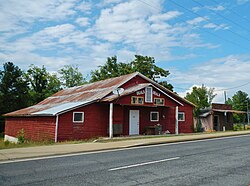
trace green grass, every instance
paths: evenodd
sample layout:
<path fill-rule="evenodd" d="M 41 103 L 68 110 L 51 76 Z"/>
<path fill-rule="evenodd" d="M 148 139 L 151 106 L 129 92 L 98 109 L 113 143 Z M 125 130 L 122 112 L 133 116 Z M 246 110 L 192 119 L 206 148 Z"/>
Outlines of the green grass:
<path fill-rule="evenodd" d="M 23 143 L 12 143 L 8 141 L 4 141 L 2 137 L 0 140 L 0 149 L 18 148 L 25 147 L 31 147 L 45 145 L 50 145 L 55 143 L 52 142 L 30 142 L 26 141 Z"/>
<path fill-rule="evenodd" d="M 29 147 L 42 146 L 49 145 L 53 145 L 70 144 L 76 144 L 83 143 L 92 142 L 98 138 L 93 138 L 85 140 L 75 140 L 60 142 L 56 143 L 52 141 L 44 141 L 40 142 L 28 141 L 26 139 L 24 143 L 12 143 L 8 141 L 4 141 L 4 137 L 0 138 L 0 150 L 3 149 L 18 148 Z"/>
<path fill-rule="evenodd" d="M 120 141 L 132 140 L 143 139 L 161 138 L 165 138 L 177 136 L 184 136 L 197 135 L 221 133 L 226 133 L 224 132 L 221 131 L 217 132 L 203 132 L 197 133 L 181 134 L 177 135 L 173 134 L 157 135 L 149 135 L 133 136 L 129 136 L 115 137 L 111 139 L 110 139 L 107 137 L 98 137 L 85 140 L 75 140 L 60 142 L 56 143 L 52 141 L 46 141 L 40 142 L 26 141 L 23 143 L 17 143 L 17 144 L 9 142 L 4 142 L 3 138 L 0 138 L 0 150 L 3 149 L 17 148 L 30 147 L 40 146 L 51 145 L 71 144 L 75 144 L 86 143 L 95 142 L 106 143 Z M 231 131 L 226 131 L 229 132 Z"/>

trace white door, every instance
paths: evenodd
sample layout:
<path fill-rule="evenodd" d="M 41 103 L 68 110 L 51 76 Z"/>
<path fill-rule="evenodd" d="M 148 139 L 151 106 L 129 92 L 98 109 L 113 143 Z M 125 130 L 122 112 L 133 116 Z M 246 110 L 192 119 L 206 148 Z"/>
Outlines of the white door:
<path fill-rule="evenodd" d="M 129 135 L 138 135 L 139 133 L 139 110 L 130 110 L 129 119 Z"/>

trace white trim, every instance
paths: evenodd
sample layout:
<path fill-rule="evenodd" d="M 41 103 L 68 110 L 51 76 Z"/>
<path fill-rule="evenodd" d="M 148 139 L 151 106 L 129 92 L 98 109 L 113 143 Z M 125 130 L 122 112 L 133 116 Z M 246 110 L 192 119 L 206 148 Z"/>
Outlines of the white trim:
<path fill-rule="evenodd" d="M 155 87 L 157 86 L 161 87 L 170 92 L 174 94 L 173 92 L 162 86 L 155 82 L 149 78 L 138 72 L 137 76 L 138 75 L 143 78 L 147 80 L 153 84 L 152 86 L 156 88 L 157 89 L 170 98 L 181 105 L 181 106 L 185 106 L 184 105 L 175 99 L 171 96 L 166 93 L 159 88 Z M 193 105 L 194 107 L 194 104 L 188 101 L 183 98 L 179 97 L 181 96 L 175 95 L 181 99 L 184 99 L 184 102 L 188 102 L 188 103 Z"/>
<path fill-rule="evenodd" d="M 178 112 L 178 121 L 185 121 L 185 112 Z M 180 120 L 179 118 L 179 114 L 182 114 L 183 116 L 183 120 Z"/>
<path fill-rule="evenodd" d="M 18 143 L 18 138 L 12 136 L 6 135 L 4 135 L 4 141 L 8 141 L 14 143 Z"/>
<path fill-rule="evenodd" d="M 145 102 L 148 103 L 152 103 L 153 101 L 153 88 L 149 86 L 150 87 L 145 87 Z M 150 100 L 147 100 L 148 96 L 148 93 L 150 93 Z M 150 89 L 150 91 L 147 90 Z"/>
<path fill-rule="evenodd" d="M 109 138 L 112 138 L 113 136 L 113 103 L 110 103 L 109 118 Z"/>
<path fill-rule="evenodd" d="M 150 120 L 151 122 L 155 122 L 159 121 L 159 112 L 157 111 L 151 111 L 150 114 Z M 157 114 L 157 120 L 152 120 L 152 114 L 155 113 Z"/>
<path fill-rule="evenodd" d="M 161 106 L 165 106 L 165 98 L 154 98 L 154 105 Z M 163 104 L 157 104 L 156 105 L 155 100 L 162 100 L 163 102 Z"/>
<path fill-rule="evenodd" d="M 168 97 L 182 106 L 185 106 L 183 104 L 172 97 L 173 96 L 168 95 L 168 94 L 157 87 L 153 85 L 152 86 L 161 92 Z"/>
<path fill-rule="evenodd" d="M 73 123 L 84 123 L 84 112 L 73 112 Z M 82 114 L 82 120 L 80 121 L 75 121 L 75 114 Z"/>
<path fill-rule="evenodd" d="M 58 134 L 58 127 L 59 115 L 56 115 L 56 120 L 55 133 L 55 142 L 57 142 Z"/>
<path fill-rule="evenodd" d="M 179 129 L 178 116 L 178 106 L 176 106 L 175 117 L 175 121 L 176 119 L 175 124 L 175 134 L 178 135 L 179 133 Z"/>

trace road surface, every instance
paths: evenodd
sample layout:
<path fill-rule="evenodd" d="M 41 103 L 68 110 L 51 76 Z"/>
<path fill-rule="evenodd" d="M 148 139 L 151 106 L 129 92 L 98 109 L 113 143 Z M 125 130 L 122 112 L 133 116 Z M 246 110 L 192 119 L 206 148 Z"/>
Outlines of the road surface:
<path fill-rule="evenodd" d="M 216 186 L 220 185 L 231 186 L 235 186 L 240 185 L 245 186 L 250 185 L 250 136 L 238 136 L 225 138 L 181 143 L 158 145 L 119 150 L 114 150 L 95 153 L 86 153 L 79 155 L 64 157 L 8 163 L 0 163 L 0 185 L 80 185 L 150 185 L 181 185 L 179 186 L 188 185 L 212 185 Z"/>

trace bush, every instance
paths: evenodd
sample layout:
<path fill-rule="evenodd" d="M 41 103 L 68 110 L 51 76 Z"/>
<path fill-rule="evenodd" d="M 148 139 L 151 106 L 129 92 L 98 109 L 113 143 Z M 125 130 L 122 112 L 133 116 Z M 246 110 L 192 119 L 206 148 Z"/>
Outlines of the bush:
<path fill-rule="evenodd" d="M 194 127 L 194 132 L 204 132 L 204 129 L 202 128 L 202 124 L 199 118 L 197 121 L 197 125 L 195 129 Z"/>
<path fill-rule="evenodd" d="M 18 142 L 19 143 L 24 143 L 25 141 L 25 134 L 24 129 L 20 129 L 22 130 L 19 130 L 17 134 Z"/>
<path fill-rule="evenodd" d="M 240 124 L 234 124 L 233 129 L 235 131 L 245 130 L 244 129 L 244 125 Z"/>

